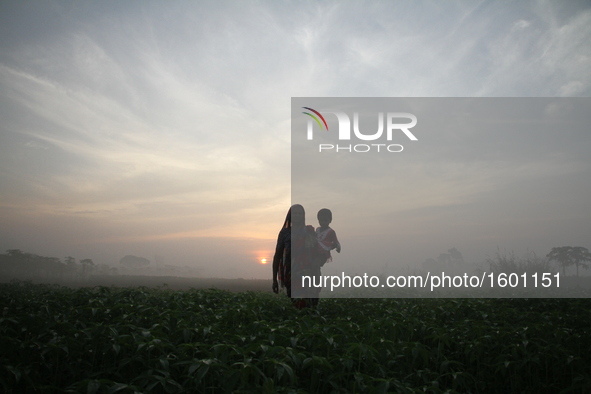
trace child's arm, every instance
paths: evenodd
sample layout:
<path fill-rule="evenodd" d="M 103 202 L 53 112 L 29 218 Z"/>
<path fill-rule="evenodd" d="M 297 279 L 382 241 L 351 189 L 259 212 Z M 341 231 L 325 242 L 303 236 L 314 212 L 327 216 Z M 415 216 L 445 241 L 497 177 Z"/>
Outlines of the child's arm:
<path fill-rule="evenodd" d="M 332 234 L 333 232 L 333 248 L 338 252 L 336 253 L 340 253 L 341 249 L 341 245 L 337 238 L 336 233 L 333 229 Z"/>

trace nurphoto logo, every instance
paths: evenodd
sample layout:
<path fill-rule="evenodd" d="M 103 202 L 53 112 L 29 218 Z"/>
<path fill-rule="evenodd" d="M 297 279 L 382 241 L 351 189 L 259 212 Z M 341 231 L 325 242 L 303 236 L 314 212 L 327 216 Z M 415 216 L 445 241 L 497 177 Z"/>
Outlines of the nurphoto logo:
<path fill-rule="evenodd" d="M 385 136 L 385 141 L 391 142 L 395 133 L 401 132 L 412 141 L 417 141 L 415 135 L 409 130 L 417 125 L 417 117 L 411 113 L 395 112 L 388 112 L 385 117 L 383 112 L 378 113 L 378 126 L 377 131 L 370 133 L 362 133 L 359 124 L 359 112 L 353 112 L 353 140 L 370 141 L 384 140 L 382 137 L 384 133 L 384 118 L 386 119 Z M 329 144 L 323 143 L 318 145 L 320 153 L 328 151 L 339 152 L 352 152 L 363 153 L 372 151 L 397 153 L 403 151 L 403 146 L 399 144 L 376 143 L 346 144 Z M 310 117 L 307 123 L 307 140 L 314 140 L 314 123 L 317 123 L 319 129 L 328 132 L 329 128 L 328 124 L 324 116 L 318 111 L 309 107 L 301 107 L 307 111 L 302 113 Z M 331 114 L 335 116 L 338 122 L 338 141 L 352 141 L 351 124 L 350 116 L 343 112 L 329 111 L 322 111 L 326 114 Z M 411 122 L 400 123 L 400 121 L 405 119 Z"/>

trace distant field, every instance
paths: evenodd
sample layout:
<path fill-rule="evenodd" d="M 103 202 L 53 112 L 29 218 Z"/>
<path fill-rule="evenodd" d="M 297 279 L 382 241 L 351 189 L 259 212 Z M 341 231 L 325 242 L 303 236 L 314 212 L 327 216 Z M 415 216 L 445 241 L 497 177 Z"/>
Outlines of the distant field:
<path fill-rule="evenodd" d="M 96 285 L 126 287 L 136 287 L 140 286 L 153 287 L 164 286 L 173 289 L 191 289 L 189 288 L 204 289 L 213 288 L 223 290 L 235 291 L 239 292 L 246 291 L 256 291 L 271 292 L 272 280 L 246 279 L 199 278 L 177 277 L 169 276 L 165 277 L 155 276 L 144 276 L 117 275 L 113 276 L 91 276 L 89 285 Z"/>
<path fill-rule="evenodd" d="M 591 393 L 591 302 L 587 299 L 321 299 L 318 309 L 298 311 L 286 297 L 262 292 L 234 292 L 206 289 L 177 290 L 145 287 L 94 287 L 70 288 L 21 282 L 0 285 L 0 304 L 3 308 L 0 320 L 0 386 L 5 393 L 147 393 L 207 393 L 230 392 L 268 393 L 337 393 L 341 392 L 464 393 Z"/>
<path fill-rule="evenodd" d="M 237 292 L 246 291 L 254 291 L 271 292 L 272 280 L 246 279 L 195 278 L 189 277 L 164 276 L 128 275 L 92 275 L 87 278 L 81 279 L 63 278 L 29 277 L 25 279 L 35 283 L 57 284 L 62 286 L 75 287 L 112 286 L 119 287 L 139 287 L 143 286 L 148 287 L 158 288 L 162 287 L 179 290 L 187 290 L 191 288 L 204 289 L 212 288 Z M 8 282 L 10 281 L 5 279 L 0 281 Z"/>

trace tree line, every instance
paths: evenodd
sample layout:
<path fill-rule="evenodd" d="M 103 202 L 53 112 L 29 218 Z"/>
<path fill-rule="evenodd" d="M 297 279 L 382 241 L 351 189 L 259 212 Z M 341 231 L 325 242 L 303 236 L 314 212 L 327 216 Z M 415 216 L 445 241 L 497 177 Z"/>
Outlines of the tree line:
<path fill-rule="evenodd" d="M 105 264 L 95 264 L 92 259 L 82 259 L 78 261 L 72 256 L 67 256 L 62 260 L 55 257 L 47 257 L 25 252 L 18 249 L 8 249 L 5 254 L 0 254 L 0 278 L 25 277 L 87 278 L 92 274 L 106 275 L 117 274 L 119 269 Z M 547 271 L 550 267 L 550 263 L 555 262 L 562 271 L 562 275 L 566 276 L 566 269 L 574 266 L 576 270 L 576 276 L 579 276 L 579 269 L 589 269 L 591 260 L 591 253 L 587 248 L 579 247 L 564 246 L 552 248 L 545 258 L 529 257 L 524 260 L 517 259 L 513 256 L 502 256 L 497 253 L 497 258 L 486 260 L 491 270 L 501 272 L 512 272 Z M 463 259 L 461 254 L 456 248 L 452 248 L 446 253 L 440 255 L 437 260 L 430 259 L 425 262 L 436 266 L 444 264 L 463 264 Z"/>
<path fill-rule="evenodd" d="M 0 254 L 0 275 L 5 278 L 16 277 L 53 277 L 62 278 L 66 277 L 75 278 L 87 278 L 91 273 L 102 274 L 111 274 L 116 273 L 117 268 L 113 268 L 105 264 L 95 264 L 92 259 L 82 259 L 78 261 L 72 256 L 65 257 L 63 261 L 56 257 L 46 257 L 31 253 L 24 252 L 19 249 L 8 249 L 5 254 Z"/>
<path fill-rule="evenodd" d="M 517 273 L 532 272 L 557 272 L 556 267 L 562 271 L 562 275 L 566 277 L 566 269 L 572 267 L 576 267 L 576 276 L 579 276 L 580 268 L 585 269 L 590 269 L 591 253 L 587 248 L 579 247 L 564 246 L 562 247 L 555 247 L 544 257 L 540 257 L 535 254 L 530 252 L 523 258 L 518 258 L 512 253 L 508 255 L 497 252 L 495 257 L 486 259 L 486 268 L 493 272 Z M 461 253 L 455 247 L 448 250 L 447 253 L 441 253 L 437 259 L 429 258 L 423 264 L 424 269 L 450 268 L 456 266 L 460 266 L 464 265 L 464 260 Z"/>

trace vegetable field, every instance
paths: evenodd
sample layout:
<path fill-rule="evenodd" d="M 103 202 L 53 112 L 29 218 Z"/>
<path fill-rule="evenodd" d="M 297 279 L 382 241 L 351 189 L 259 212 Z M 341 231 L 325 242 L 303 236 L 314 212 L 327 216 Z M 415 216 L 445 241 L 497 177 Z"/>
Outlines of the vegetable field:
<path fill-rule="evenodd" d="M 0 365 L 0 385 L 3 392 L 147 393 L 290 392 L 302 393 L 389 392 L 446 392 L 479 393 L 556 392 L 591 393 L 591 302 L 586 299 L 324 299 L 316 310 L 295 310 L 285 296 L 257 292 L 234 293 L 217 290 L 172 291 L 167 289 L 99 287 L 75 289 L 22 283 L 0 284 Z"/>

